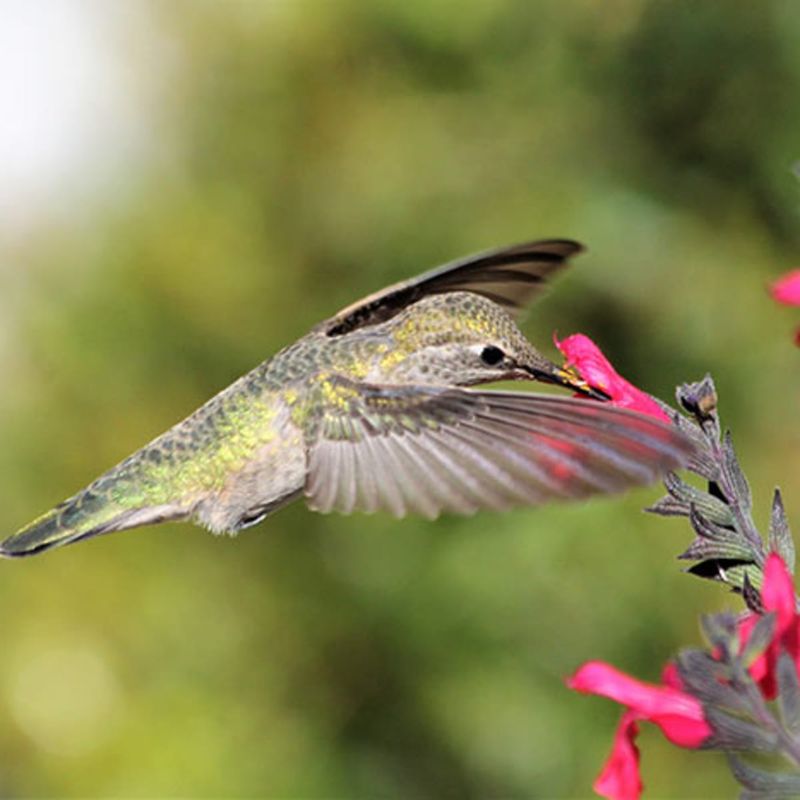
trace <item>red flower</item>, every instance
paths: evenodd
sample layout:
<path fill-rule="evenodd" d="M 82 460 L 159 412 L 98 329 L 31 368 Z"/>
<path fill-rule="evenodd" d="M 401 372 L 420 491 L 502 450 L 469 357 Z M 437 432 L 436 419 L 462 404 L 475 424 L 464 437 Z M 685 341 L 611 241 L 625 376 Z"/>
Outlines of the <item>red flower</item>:
<path fill-rule="evenodd" d="M 782 304 L 796 306 L 800 305 L 800 269 L 796 269 L 787 273 L 771 285 L 770 289 L 770 293 L 774 300 Z M 794 340 L 796 345 L 800 347 L 800 327 L 795 332 L 795 336 Z"/>
<path fill-rule="evenodd" d="M 612 402 L 615 406 L 634 410 L 647 415 L 655 417 L 667 423 L 671 423 L 671 419 L 649 395 L 634 386 L 618 374 L 600 349 L 584 334 L 574 334 L 561 341 L 554 337 L 555 344 L 567 359 L 568 363 L 576 368 L 584 380 L 591 386 L 601 390 L 610 396 Z"/>
<path fill-rule="evenodd" d="M 749 668 L 750 676 L 758 683 L 766 699 L 773 699 L 777 692 L 775 673 L 778 657 L 783 648 L 791 655 L 800 673 L 800 618 L 795 607 L 795 592 L 791 576 L 782 559 L 776 553 L 770 553 L 764 569 L 764 580 L 761 597 L 765 612 L 774 612 L 776 616 L 776 625 L 772 640 L 764 652 L 753 663 Z M 743 648 L 747 642 L 760 616 L 751 612 L 740 624 L 739 631 Z"/>
<path fill-rule="evenodd" d="M 639 768 L 639 752 L 635 745 L 639 720 L 647 720 L 659 726 L 666 737 L 675 744 L 687 748 L 699 748 L 713 732 L 705 719 L 701 702 L 684 691 L 675 664 L 669 663 L 664 670 L 661 685 L 643 683 L 602 662 L 587 662 L 567 681 L 570 687 L 579 691 L 605 696 L 627 706 L 615 735 L 612 751 L 594 785 L 596 793 L 613 800 L 637 800 L 642 790 Z M 771 553 L 765 565 L 761 601 L 766 613 L 775 613 L 776 621 L 772 641 L 747 669 L 767 699 L 774 699 L 777 691 L 776 668 L 779 655 L 785 650 L 792 658 L 800 675 L 800 615 L 797 611 L 795 591 L 790 573 L 779 555 Z M 740 622 L 739 629 L 741 648 L 745 647 L 761 614 L 750 613 Z"/>
<path fill-rule="evenodd" d="M 796 306 L 800 305 L 800 269 L 796 269 L 787 273 L 771 285 L 770 292 L 774 300 L 783 304 Z"/>
<path fill-rule="evenodd" d="M 639 751 L 635 743 L 639 730 L 636 712 L 628 710 L 623 715 L 614 737 L 612 751 L 603 768 L 593 784 L 594 791 L 603 797 L 621 800 L 636 800 L 644 790 L 639 771 Z"/>
<path fill-rule="evenodd" d="M 639 720 L 647 720 L 659 726 L 666 737 L 673 743 L 686 748 L 698 748 L 713 732 L 704 717 L 701 702 L 675 685 L 677 674 L 669 665 L 665 673 L 666 684 L 661 686 L 641 682 L 602 662 L 595 661 L 584 664 L 568 682 L 568 686 L 579 691 L 605 696 L 627 706 L 616 732 L 612 751 L 593 787 L 597 793 L 612 800 L 637 800 L 643 789 L 639 772 L 639 752 L 635 745 Z"/>

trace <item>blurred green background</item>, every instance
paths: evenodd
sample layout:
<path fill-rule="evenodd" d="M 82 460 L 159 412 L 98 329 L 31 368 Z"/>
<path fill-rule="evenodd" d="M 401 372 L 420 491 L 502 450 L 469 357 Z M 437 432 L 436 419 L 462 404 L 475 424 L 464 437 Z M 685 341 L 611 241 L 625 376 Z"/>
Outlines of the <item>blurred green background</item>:
<path fill-rule="evenodd" d="M 535 237 L 575 237 L 591 249 L 527 320 L 526 331 L 553 356 L 552 332 L 591 334 L 630 380 L 669 400 L 676 384 L 712 372 L 764 522 L 773 485 L 782 484 L 790 515 L 797 519 L 800 354 L 790 343 L 798 313 L 772 304 L 766 283 L 798 262 L 800 185 L 791 168 L 800 155 L 800 13 L 793 2 L 368 2 L 193 2 L 100 4 L 127 89 L 90 74 L 98 103 L 111 93 L 122 115 L 97 152 L 126 154 L 113 169 L 101 170 L 87 144 L 84 168 L 61 183 L 57 201 L 0 226 L 0 530 L 7 535 L 169 426 L 248 369 L 357 296 L 471 251 Z M 650 681 L 678 647 L 700 643 L 697 615 L 738 601 L 683 573 L 674 558 L 691 540 L 686 524 L 640 514 L 661 493 L 655 488 L 591 503 L 435 522 L 313 515 L 298 503 L 231 542 L 186 525 L 148 528 L 0 566 L 0 796 L 583 797 L 609 749 L 619 708 L 566 690 L 562 679 L 586 659 L 601 658 Z M 677 750 L 646 725 L 641 738 L 644 778 L 651 797 L 730 796 L 736 791 L 720 756 Z M 128 130 L 140 137 L 128 155 Z"/>

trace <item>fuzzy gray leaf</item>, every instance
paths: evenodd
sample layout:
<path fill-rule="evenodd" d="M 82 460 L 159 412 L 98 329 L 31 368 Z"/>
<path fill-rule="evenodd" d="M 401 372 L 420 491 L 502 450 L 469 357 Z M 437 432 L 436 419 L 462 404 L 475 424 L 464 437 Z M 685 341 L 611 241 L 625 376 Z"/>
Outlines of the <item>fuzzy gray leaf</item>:
<path fill-rule="evenodd" d="M 745 543 L 715 542 L 697 537 L 685 551 L 677 557 L 681 560 L 702 560 L 707 559 L 740 560 L 752 561 L 754 557 L 752 551 Z"/>
<path fill-rule="evenodd" d="M 743 585 L 746 574 L 753 585 L 759 590 L 763 582 L 763 574 L 758 566 L 751 561 L 723 559 L 709 559 L 693 565 L 686 570 L 686 572 L 701 578 L 723 582 L 740 591 Z"/>
<path fill-rule="evenodd" d="M 795 569 L 795 549 L 784 507 L 780 490 L 776 488 L 773 499 L 769 533 L 769 545 L 771 550 L 779 554 L 792 575 Z"/>
<path fill-rule="evenodd" d="M 687 466 L 688 470 L 709 480 L 715 480 L 719 474 L 719 468 L 712 455 L 709 445 L 709 438 L 701 427 L 693 420 L 678 413 L 671 407 L 656 397 L 652 398 L 672 420 L 679 430 L 692 441 L 695 446 L 695 451 Z"/>
<path fill-rule="evenodd" d="M 726 431 L 722 445 L 723 455 L 723 470 L 729 485 L 733 488 L 736 497 L 743 512 L 749 512 L 752 506 L 752 501 L 750 487 L 737 459 L 733 445 L 730 431 Z"/>
<path fill-rule="evenodd" d="M 663 516 L 688 516 L 688 506 L 683 502 L 669 495 L 661 498 L 652 505 L 644 509 L 646 513 L 651 513 Z"/>
<path fill-rule="evenodd" d="M 796 666 L 792 657 L 784 650 L 779 657 L 777 666 L 778 700 L 781 715 L 784 725 L 790 733 L 796 737 L 800 732 L 800 681 L 798 677 Z"/>
<path fill-rule="evenodd" d="M 735 521 L 729 507 L 723 502 L 716 497 L 695 487 L 689 487 L 692 491 L 691 503 L 706 519 L 719 526 L 733 529 Z"/>
<path fill-rule="evenodd" d="M 769 613 L 761 617 L 753 628 L 746 644 L 741 653 L 740 658 L 742 662 L 745 666 L 749 667 L 752 663 L 766 648 L 771 641 L 774 635 L 776 619 L 774 613 Z M 749 580 L 747 584 L 749 587 Z"/>
<path fill-rule="evenodd" d="M 739 800 L 789 800 L 797 797 L 793 792 L 784 793 L 773 791 L 762 791 L 743 789 L 739 795 Z"/>
<path fill-rule="evenodd" d="M 755 588 L 750 581 L 749 576 L 745 573 L 742 589 L 742 596 L 748 609 L 752 612 L 760 615 L 764 614 L 764 607 L 760 593 Z"/>
<path fill-rule="evenodd" d="M 678 654 L 676 661 L 679 674 L 686 692 L 697 698 L 701 703 L 730 711 L 743 713 L 749 710 L 749 700 L 744 694 L 735 690 L 726 679 L 728 670 L 708 653 L 697 649 L 687 649 Z"/>
<path fill-rule="evenodd" d="M 725 576 L 724 580 L 731 585 L 739 589 L 742 589 L 745 579 L 749 581 L 754 589 L 760 592 L 763 585 L 763 570 L 756 564 L 751 562 L 745 564 L 741 563 L 730 566 L 724 569 Z"/>
<path fill-rule="evenodd" d="M 682 499 L 687 500 L 691 499 L 691 490 L 693 487 L 681 478 L 673 471 L 669 471 L 665 475 L 663 480 L 665 487 L 670 494 L 677 499 Z"/>
<path fill-rule="evenodd" d="M 709 481 L 715 481 L 719 479 L 720 475 L 720 468 L 707 448 L 702 450 L 696 450 L 694 454 L 687 464 L 687 469 L 693 473 L 698 475 Z"/>
<path fill-rule="evenodd" d="M 726 542 L 733 544 L 747 544 L 742 539 L 738 531 L 725 527 L 719 525 L 706 518 L 697 508 L 693 503 L 689 510 L 689 520 L 696 533 L 700 536 L 713 541 Z"/>
<path fill-rule="evenodd" d="M 759 793 L 757 796 L 772 798 L 785 798 L 797 796 L 800 792 L 800 775 L 774 773 L 751 766 L 733 754 L 727 754 L 732 773 L 739 783 L 746 788 Z"/>
<path fill-rule="evenodd" d="M 766 730 L 759 725 L 710 705 L 704 707 L 704 715 L 713 732 L 709 745 L 713 749 L 731 750 L 744 752 L 775 753 L 779 750 L 778 736 L 775 732 Z"/>
<path fill-rule="evenodd" d="M 726 612 L 701 616 L 700 623 L 704 636 L 711 646 L 722 650 L 727 653 L 738 646 L 737 623 L 736 618 L 733 614 Z"/>
<path fill-rule="evenodd" d="M 675 502 L 675 513 L 689 514 L 690 507 L 694 505 L 702 515 L 712 522 L 719 525 L 732 528 L 734 524 L 734 519 L 728 506 L 718 498 L 684 481 L 672 471 L 664 476 L 664 484 L 670 496 Z"/>

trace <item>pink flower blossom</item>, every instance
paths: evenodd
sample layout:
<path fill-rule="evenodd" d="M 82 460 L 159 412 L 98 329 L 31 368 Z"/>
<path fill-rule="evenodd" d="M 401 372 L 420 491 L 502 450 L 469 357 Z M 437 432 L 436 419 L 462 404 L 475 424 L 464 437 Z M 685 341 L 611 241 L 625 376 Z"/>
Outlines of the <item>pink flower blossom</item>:
<path fill-rule="evenodd" d="M 776 697 L 777 689 L 775 672 L 778 658 L 782 649 L 786 650 L 792 658 L 800 673 L 800 615 L 796 612 L 794 587 L 791 576 L 782 559 L 773 552 L 768 558 L 764 570 L 764 581 L 761 597 L 765 612 L 774 612 L 776 616 L 775 629 L 772 640 L 764 652 L 753 663 L 749 668 L 750 675 L 759 685 L 764 696 L 768 699 Z M 739 631 L 743 648 L 748 641 L 753 629 L 760 618 L 758 614 L 751 613 L 746 616 L 740 624 Z"/>
<path fill-rule="evenodd" d="M 639 730 L 637 713 L 628 709 L 623 715 L 614 737 L 612 751 L 603 768 L 593 784 L 593 788 L 598 795 L 616 800 L 637 800 L 643 791 L 643 786 L 639 770 L 639 750 L 635 743 Z"/>
<path fill-rule="evenodd" d="M 795 269 L 785 274 L 771 285 L 770 292 L 773 299 L 782 304 L 796 306 L 800 305 L 800 269 Z"/>
<path fill-rule="evenodd" d="M 639 752 L 635 744 L 639 720 L 646 720 L 656 724 L 670 741 L 679 746 L 694 749 L 703 744 L 713 732 L 704 717 L 701 703 L 673 683 L 679 683 L 675 669 L 666 669 L 667 684 L 662 686 L 642 682 L 623 673 L 606 663 L 595 661 L 584 664 L 568 682 L 568 686 L 578 691 L 605 696 L 627 706 L 616 732 L 611 753 L 593 787 L 598 794 L 612 800 L 637 800 L 643 789 L 639 771 Z"/>
<path fill-rule="evenodd" d="M 585 381 L 591 386 L 602 391 L 610 397 L 613 404 L 618 407 L 634 410 L 661 420 L 667 423 L 671 423 L 670 419 L 656 402 L 646 393 L 638 389 L 618 374 L 606 357 L 593 341 L 583 334 L 574 334 L 561 341 L 554 337 L 555 344 L 566 358 L 569 364 L 575 367 Z"/>
<path fill-rule="evenodd" d="M 800 305 L 800 269 L 796 269 L 787 273 L 771 285 L 770 289 L 770 293 L 774 300 L 780 303 L 787 305 L 796 306 Z M 794 344 L 800 347 L 800 328 L 796 328 L 794 339 Z"/>

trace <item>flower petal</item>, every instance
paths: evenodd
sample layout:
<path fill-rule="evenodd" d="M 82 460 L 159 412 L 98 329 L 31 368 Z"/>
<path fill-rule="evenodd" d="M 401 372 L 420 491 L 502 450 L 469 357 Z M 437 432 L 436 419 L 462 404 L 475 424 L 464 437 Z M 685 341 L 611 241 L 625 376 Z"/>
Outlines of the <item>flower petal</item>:
<path fill-rule="evenodd" d="M 796 269 L 787 273 L 771 285 L 770 290 L 771 296 L 778 302 L 788 305 L 800 305 L 800 269 Z"/>
<path fill-rule="evenodd" d="M 676 745 L 689 748 L 696 748 L 712 734 L 711 728 L 705 720 L 700 702 L 690 695 L 676 688 L 645 683 L 625 674 L 608 664 L 595 661 L 584 664 L 568 682 L 568 686 L 578 691 L 602 695 L 614 700 L 628 707 L 640 717 L 658 725 L 666 737 Z"/>
<path fill-rule="evenodd" d="M 675 662 L 670 661 L 663 668 L 661 677 L 662 681 L 665 685 L 678 690 L 683 690 L 683 683 L 680 678 Z"/>
<path fill-rule="evenodd" d="M 637 411 L 670 423 L 670 419 L 656 402 L 646 393 L 638 389 L 618 374 L 606 357 L 593 341 L 583 334 L 574 334 L 561 341 L 554 337 L 555 344 L 567 359 L 579 372 L 581 377 L 594 387 L 601 390 L 610 396 L 613 405 Z"/>
<path fill-rule="evenodd" d="M 782 634 L 790 626 L 795 614 L 795 592 L 792 578 L 786 566 L 780 556 L 776 553 L 770 553 L 764 568 L 764 580 L 761 596 L 765 611 L 776 611 L 777 619 L 776 633 Z"/>
<path fill-rule="evenodd" d="M 635 744 L 635 739 L 638 734 L 637 716 L 633 711 L 626 711 L 623 716 L 615 734 L 612 750 L 593 786 L 596 793 L 610 800 L 638 800 L 643 789 L 639 769 L 639 751 Z"/>

